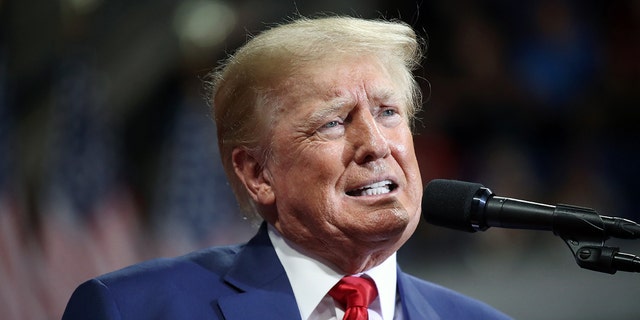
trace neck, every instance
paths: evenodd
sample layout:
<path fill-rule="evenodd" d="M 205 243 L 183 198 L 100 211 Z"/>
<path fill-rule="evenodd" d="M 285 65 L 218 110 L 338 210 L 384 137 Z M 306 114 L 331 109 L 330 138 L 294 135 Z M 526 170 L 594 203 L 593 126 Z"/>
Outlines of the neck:
<path fill-rule="evenodd" d="M 372 244 L 371 242 L 364 244 L 358 244 L 352 241 L 347 243 L 341 242 L 336 244 L 326 243 L 318 243 L 312 246 L 307 240 L 302 246 L 296 241 L 280 234 L 287 244 L 302 254 L 312 258 L 328 266 L 337 272 L 347 275 L 361 273 L 366 271 L 379 265 L 385 261 L 399 249 L 402 243 L 394 242 L 395 246 L 388 243 L 382 245 L 379 243 Z"/>

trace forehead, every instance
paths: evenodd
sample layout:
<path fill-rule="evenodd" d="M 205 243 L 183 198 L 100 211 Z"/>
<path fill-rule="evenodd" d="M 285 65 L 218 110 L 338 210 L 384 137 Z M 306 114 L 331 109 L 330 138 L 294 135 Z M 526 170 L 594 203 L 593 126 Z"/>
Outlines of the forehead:
<path fill-rule="evenodd" d="M 402 83 L 399 71 L 392 68 L 375 56 L 366 56 L 362 57 L 344 57 L 336 60 L 328 59 L 305 66 L 296 71 L 281 88 L 280 92 L 285 101 L 285 108 L 289 109 L 302 103 L 314 100 L 319 100 L 336 104 L 354 104 L 363 99 L 375 101 L 393 101 L 397 104 L 404 104 L 407 86 Z"/>

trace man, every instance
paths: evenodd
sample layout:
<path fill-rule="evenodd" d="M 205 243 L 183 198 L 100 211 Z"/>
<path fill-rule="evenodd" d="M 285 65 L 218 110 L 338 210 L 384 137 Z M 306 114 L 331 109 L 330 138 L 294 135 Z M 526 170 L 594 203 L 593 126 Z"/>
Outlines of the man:
<path fill-rule="evenodd" d="M 245 245 L 205 249 L 183 257 L 150 261 L 90 280 L 79 287 L 71 298 L 62 319 L 343 319 L 445 319 L 507 319 L 504 315 L 479 302 L 405 274 L 396 265 L 396 252 L 414 232 L 420 218 L 422 185 L 412 141 L 411 122 L 420 104 L 419 91 L 410 71 L 420 63 L 421 51 L 415 33 L 406 24 L 337 17 L 302 19 L 269 30 L 253 38 L 224 63 L 213 76 L 211 97 L 223 164 L 240 205 L 264 220 L 256 236 Z"/>

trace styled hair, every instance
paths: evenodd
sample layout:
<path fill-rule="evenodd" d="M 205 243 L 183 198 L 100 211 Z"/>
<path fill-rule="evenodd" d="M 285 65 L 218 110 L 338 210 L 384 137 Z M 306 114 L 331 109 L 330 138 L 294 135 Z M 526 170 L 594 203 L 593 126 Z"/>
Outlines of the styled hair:
<path fill-rule="evenodd" d="M 292 75 L 308 66 L 320 64 L 355 56 L 372 55 L 378 58 L 401 79 L 394 79 L 406 90 L 407 118 L 412 126 L 422 103 L 420 89 L 412 73 L 420 64 L 422 57 L 422 44 L 411 27 L 402 22 L 379 20 L 365 20 L 360 18 L 334 16 L 317 18 L 301 18 L 269 29 L 252 38 L 243 46 L 221 63 L 219 67 L 207 76 L 207 97 L 217 128 L 218 143 L 224 169 L 241 208 L 248 215 L 256 217 L 257 212 L 252 199 L 235 173 L 232 158 L 232 151 L 239 146 L 245 148 L 264 165 L 270 153 L 270 130 L 274 111 L 280 109 L 282 103 L 278 96 L 280 86 Z"/>

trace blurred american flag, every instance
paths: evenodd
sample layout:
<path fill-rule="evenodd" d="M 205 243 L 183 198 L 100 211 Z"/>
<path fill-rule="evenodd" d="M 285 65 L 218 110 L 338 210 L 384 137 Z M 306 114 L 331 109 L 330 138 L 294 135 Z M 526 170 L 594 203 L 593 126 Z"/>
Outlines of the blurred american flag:
<path fill-rule="evenodd" d="M 229 186 L 221 163 L 213 121 L 208 117 L 204 102 L 200 97 L 184 95 L 172 123 L 168 140 L 162 153 L 152 209 L 155 220 L 156 231 L 160 234 L 159 238 L 168 240 L 163 247 L 166 255 L 173 255 L 208 245 L 245 241 L 251 231 L 247 222 L 242 221 L 235 198 Z"/>

